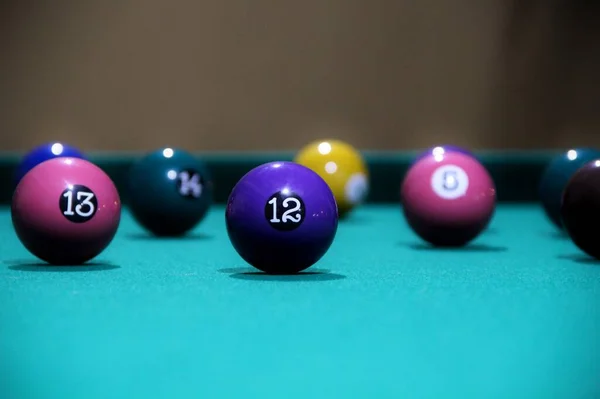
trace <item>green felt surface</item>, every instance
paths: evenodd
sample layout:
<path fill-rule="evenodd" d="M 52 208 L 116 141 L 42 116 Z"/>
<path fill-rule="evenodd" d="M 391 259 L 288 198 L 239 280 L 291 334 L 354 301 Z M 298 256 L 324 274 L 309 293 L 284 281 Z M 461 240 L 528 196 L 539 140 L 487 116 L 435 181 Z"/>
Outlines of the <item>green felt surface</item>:
<path fill-rule="evenodd" d="M 367 206 L 342 223 L 332 249 L 311 273 L 290 277 L 265 277 L 246 267 L 229 244 L 224 226 L 223 208 L 218 206 L 192 236 L 182 240 L 155 240 L 147 237 L 126 213 L 115 242 L 89 267 L 57 268 L 39 266 L 14 237 L 7 208 L 0 210 L 0 394 L 7 398 L 252 398 L 354 398 L 595 398 L 600 396 L 600 265 L 581 255 L 571 242 L 557 235 L 537 206 L 501 204 L 490 228 L 467 250 L 434 250 L 423 247 L 407 228 L 396 206 Z"/>

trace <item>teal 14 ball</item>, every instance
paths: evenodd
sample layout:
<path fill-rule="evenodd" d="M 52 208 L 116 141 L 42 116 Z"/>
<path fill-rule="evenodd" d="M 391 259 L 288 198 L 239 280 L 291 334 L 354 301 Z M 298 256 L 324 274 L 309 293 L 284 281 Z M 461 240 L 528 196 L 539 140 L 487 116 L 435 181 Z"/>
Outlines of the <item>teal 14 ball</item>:
<path fill-rule="evenodd" d="M 201 160 L 184 150 L 173 148 L 163 148 L 147 155 L 133 164 L 130 171 L 128 185 L 130 210 L 135 220 L 151 233 L 157 236 L 180 236 L 190 231 L 204 219 L 212 203 L 213 197 L 213 184 L 207 168 Z"/>

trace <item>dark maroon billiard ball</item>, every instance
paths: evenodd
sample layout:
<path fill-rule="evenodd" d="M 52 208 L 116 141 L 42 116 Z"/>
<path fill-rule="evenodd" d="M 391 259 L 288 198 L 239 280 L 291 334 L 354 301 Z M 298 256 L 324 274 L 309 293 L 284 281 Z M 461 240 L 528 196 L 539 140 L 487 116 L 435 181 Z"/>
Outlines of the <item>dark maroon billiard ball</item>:
<path fill-rule="evenodd" d="M 486 228 L 492 217 L 495 207 L 496 192 L 494 182 L 483 165 L 470 155 L 457 152 L 435 153 L 421 159 L 409 169 L 401 188 L 402 209 L 409 225 L 416 234 L 425 241 L 435 246 L 462 246 L 474 239 Z"/>
<path fill-rule="evenodd" d="M 547 166 L 540 181 L 539 188 L 539 195 L 544 211 L 551 222 L 560 229 L 564 228 L 561 219 L 561 204 L 564 191 L 571 177 L 583 166 L 590 162 L 600 158 L 600 150 L 592 148 L 574 148 L 555 156 Z"/>
<path fill-rule="evenodd" d="M 116 233 L 120 222 L 121 204 L 118 192 L 111 179 L 97 166 L 83 159 L 61 157 L 42 162 L 26 173 L 17 186 L 13 195 L 11 211 L 13 225 L 20 241 L 33 255 L 50 264 L 75 265 L 85 263 L 98 255 L 109 245 Z"/>
<path fill-rule="evenodd" d="M 600 240 L 598 240 L 598 234 L 600 223 L 600 159 L 586 164 L 577 171 L 568 182 L 564 191 L 560 210 L 563 224 L 566 231 L 572 240 L 574 244 L 587 254 L 595 258 L 600 259 Z"/>

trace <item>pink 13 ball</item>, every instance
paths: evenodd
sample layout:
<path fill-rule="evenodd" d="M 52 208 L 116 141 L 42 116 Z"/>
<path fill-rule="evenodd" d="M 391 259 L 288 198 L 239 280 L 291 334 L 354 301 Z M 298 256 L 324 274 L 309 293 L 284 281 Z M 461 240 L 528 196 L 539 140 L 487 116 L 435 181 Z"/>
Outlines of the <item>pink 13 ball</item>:
<path fill-rule="evenodd" d="M 13 195 L 11 211 L 13 225 L 19 239 L 32 254 L 50 264 L 73 265 L 85 263 L 98 255 L 110 244 L 116 233 L 120 222 L 121 208 L 120 197 L 114 184 L 107 174 L 97 166 L 86 160 L 73 158 L 56 158 L 41 163 L 29 171 L 18 184 Z"/>
<path fill-rule="evenodd" d="M 493 216 L 496 200 L 496 192 L 493 180 L 483 165 L 472 156 L 456 152 L 449 152 L 441 154 L 433 154 L 420 160 L 409 169 L 401 188 L 401 198 L 404 214 L 409 225 L 417 235 L 434 246 L 462 246 L 476 238 L 487 226 Z"/>

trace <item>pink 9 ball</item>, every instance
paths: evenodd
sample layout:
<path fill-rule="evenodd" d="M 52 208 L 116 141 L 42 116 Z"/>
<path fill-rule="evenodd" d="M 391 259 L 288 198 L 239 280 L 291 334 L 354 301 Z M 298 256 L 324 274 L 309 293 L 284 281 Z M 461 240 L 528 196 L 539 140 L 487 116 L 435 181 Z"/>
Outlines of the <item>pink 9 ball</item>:
<path fill-rule="evenodd" d="M 74 158 L 55 158 L 39 164 L 29 171 L 18 184 L 13 195 L 11 210 L 12 220 L 17 236 L 25 247 L 34 255 L 47 263 L 61 265 L 79 265 L 96 257 L 108 246 L 115 236 L 120 222 L 121 202 L 116 187 L 108 175 L 97 166 L 86 160 Z"/>
<path fill-rule="evenodd" d="M 420 160 L 409 169 L 401 187 L 401 201 L 405 217 L 412 230 L 425 241 L 435 246 L 463 246 L 477 237 L 487 226 L 492 218 L 495 209 L 496 193 L 494 182 L 486 169 L 477 159 L 470 155 L 451 151 L 435 153 Z"/>

